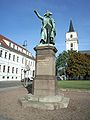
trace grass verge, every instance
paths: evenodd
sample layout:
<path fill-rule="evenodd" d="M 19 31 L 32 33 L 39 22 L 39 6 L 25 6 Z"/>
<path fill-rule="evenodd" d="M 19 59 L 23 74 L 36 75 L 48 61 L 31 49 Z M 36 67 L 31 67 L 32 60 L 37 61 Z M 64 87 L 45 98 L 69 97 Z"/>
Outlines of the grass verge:
<path fill-rule="evenodd" d="M 81 81 L 74 81 L 76 80 L 72 81 L 67 80 L 65 81 L 57 81 L 57 84 L 59 88 L 63 88 L 67 89 L 65 88 L 76 89 L 83 89 L 90 90 L 90 80 L 86 81 L 87 80 Z"/>

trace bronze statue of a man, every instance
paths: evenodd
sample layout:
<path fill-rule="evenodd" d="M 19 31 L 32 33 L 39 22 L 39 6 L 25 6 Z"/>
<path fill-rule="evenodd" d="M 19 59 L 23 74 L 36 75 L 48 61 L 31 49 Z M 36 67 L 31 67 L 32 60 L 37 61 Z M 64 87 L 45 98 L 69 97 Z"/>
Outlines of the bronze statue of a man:
<path fill-rule="evenodd" d="M 41 33 L 41 38 L 40 43 L 45 44 L 51 44 L 55 45 L 55 41 L 56 31 L 55 26 L 55 22 L 53 18 L 51 18 L 52 13 L 48 11 L 46 11 L 46 14 L 45 12 L 44 17 L 40 16 L 38 12 L 35 10 L 34 11 L 37 16 L 42 22 L 41 32 L 40 35 Z"/>

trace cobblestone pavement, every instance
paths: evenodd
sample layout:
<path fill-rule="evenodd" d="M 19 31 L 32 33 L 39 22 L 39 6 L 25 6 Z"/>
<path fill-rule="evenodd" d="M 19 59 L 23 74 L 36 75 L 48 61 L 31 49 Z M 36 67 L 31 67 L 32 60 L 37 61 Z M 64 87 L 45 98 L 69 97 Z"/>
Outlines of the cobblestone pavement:
<path fill-rule="evenodd" d="M 31 108 L 22 108 L 19 103 L 18 100 L 20 98 L 26 94 L 28 93 L 26 89 L 22 87 L 21 87 L 14 89 L 10 90 L 0 91 L 0 116 L 3 118 L 1 119 L 0 120 L 90 120 L 90 92 L 82 91 L 84 92 L 74 91 L 65 91 L 61 92 L 59 89 L 58 93 L 64 93 L 65 96 L 70 98 L 70 102 L 68 108 L 58 110 L 50 111 L 42 110 Z"/>

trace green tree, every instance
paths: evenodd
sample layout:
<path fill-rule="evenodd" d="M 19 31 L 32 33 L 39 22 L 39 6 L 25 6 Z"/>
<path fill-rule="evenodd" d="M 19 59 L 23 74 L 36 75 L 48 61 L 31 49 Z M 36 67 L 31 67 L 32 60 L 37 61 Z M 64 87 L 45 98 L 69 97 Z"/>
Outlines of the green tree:
<path fill-rule="evenodd" d="M 85 54 L 81 54 L 79 51 L 78 53 L 74 51 L 69 51 L 68 54 L 69 52 L 69 56 L 68 63 L 67 61 L 68 66 L 66 70 L 66 72 L 69 77 L 69 79 L 88 79 L 86 78 L 90 76 L 90 55 Z"/>
<path fill-rule="evenodd" d="M 63 53 L 59 54 L 58 58 L 57 56 L 56 65 L 57 71 L 59 74 L 60 75 L 65 74 L 65 72 L 68 77 L 68 79 L 90 79 L 90 55 L 86 54 L 81 54 L 80 52 L 72 51 L 67 51 L 69 52 L 64 51 Z"/>
<path fill-rule="evenodd" d="M 59 54 L 56 60 L 56 74 L 58 71 L 59 76 L 60 74 L 64 74 L 65 70 L 64 72 L 65 68 L 66 64 L 67 66 L 68 54 L 66 51 L 63 51 L 63 53 Z"/>

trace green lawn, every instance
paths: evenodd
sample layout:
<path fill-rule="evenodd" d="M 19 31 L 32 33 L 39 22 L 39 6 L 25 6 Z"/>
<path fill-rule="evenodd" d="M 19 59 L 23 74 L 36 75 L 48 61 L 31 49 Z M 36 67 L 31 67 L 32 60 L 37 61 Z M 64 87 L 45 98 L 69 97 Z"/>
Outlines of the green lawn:
<path fill-rule="evenodd" d="M 71 81 L 67 80 L 68 81 L 57 81 L 57 84 L 59 88 L 64 88 L 77 89 L 85 89 L 90 90 L 90 80 L 88 81 L 84 80 L 86 81 L 77 81 L 79 80 L 75 81 Z"/>

